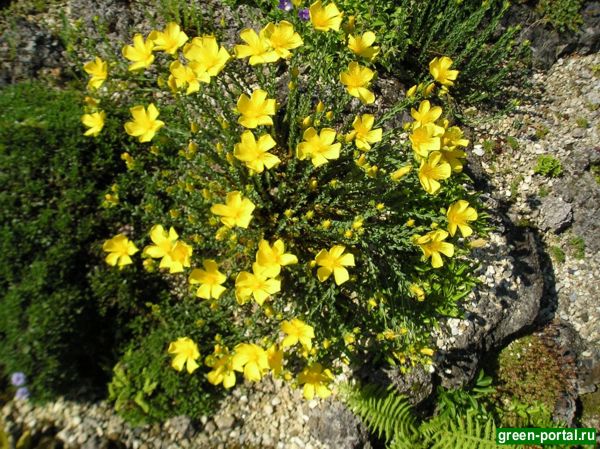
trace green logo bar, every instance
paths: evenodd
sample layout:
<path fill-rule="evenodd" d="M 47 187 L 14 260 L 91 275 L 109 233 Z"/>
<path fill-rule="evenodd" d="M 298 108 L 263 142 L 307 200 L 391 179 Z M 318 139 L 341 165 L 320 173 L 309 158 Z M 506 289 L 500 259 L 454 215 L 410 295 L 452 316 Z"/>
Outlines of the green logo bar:
<path fill-rule="evenodd" d="M 564 429 L 542 428 L 498 428 L 496 431 L 496 443 L 500 445 L 520 445 L 533 444 L 556 445 L 576 445 L 595 445 L 596 441 L 596 430 L 591 428 L 568 428 Z"/>

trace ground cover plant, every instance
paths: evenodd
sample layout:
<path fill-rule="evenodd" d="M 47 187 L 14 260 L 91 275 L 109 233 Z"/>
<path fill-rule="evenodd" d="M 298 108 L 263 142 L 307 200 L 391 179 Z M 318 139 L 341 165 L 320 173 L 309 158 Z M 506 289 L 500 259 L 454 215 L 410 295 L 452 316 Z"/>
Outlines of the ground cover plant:
<path fill-rule="evenodd" d="M 126 284 L 122 277 L 110 276 L 95 277 L 97 263 L 93 248 L 98 236 L 113 228 L 110 217 L 97 213 L 104 191 L 110 186 L 114 175 L 123 168 L 119 155 L 113 151 L 123 140 L 115 128 L 117 122 L 107 120 L 105 140 L 92 140 L 81 134 L 82 93 L 77 91 L 52 89 L 40 82 L 30 82 L 7 87 L 0 92 L 0 165 L 2 169 L 0 177 L 0 359 L 3 373 L 25 373 L 27 385 L 15 385 L 23 395 L 31 393 L 32 399 L 48 399 L 60 394 L 73 394 L 107 381 L 126 335 L 130 314 L 136 316 L 134 298 L 143 296 L 145 287 L 153 291 L 153 297 L 160 293 L 160 279 L 156 283 L 144 272 L 143 284 L 137 282 L 133 269 Z M 113 307 L 119 295 L 130 300 L 125 309 L 117 310 Z"/>
<path fill-rule="evenodd" d="M 365 363 L 398 365 L 403 372 L 416 364 L 429 363 L 435 351 L 429 339 L 439 317 L 459 314 L 457 303 L 474 285 L 469 239 L 484 230 L 477 198 L 462 170 L 468 142 L 446 109 L 459 72 L 449 57 L 437 56 L 430 61 L 426 75 L 397 101 L 384 105 L 371 89 L 379 50 L 375 35 L 366 27 L 349 28 L 343 12 L 333 3 L 314 2 L 306 14 L 240 31 L 238 44 L 228 49 L 211 34 L 187 35 L 176 22 L 134 36 L 119 55 L 105 55 L 86 62 L 88 96 L 82 121 L 89 139 L 104 139 L 104 122 L 117 119 L 122 125 L 122 134 L 131 136 L 120 155 L 127 170 L 116 177 L 103 206 L 121 221 L 102 244 L 107 276 L 118 276 L 142 268 L 162 275 L 171 285 L 172 297 L 148 301 L 148 314 L 137 323 L 138 334 L 116 368 L 109 392 L 118 409 L 132 420 L 158 419 L 182 412 L 194 417 L 206 412 L 211 398 L 243 381 L 258 381 L 266 375 L 280 376 L 302 388 L 306 398 L 327 397 L 335 390 L 336 375 Z M 410 113 L 411 119 L 402 124 L 401 113 Z"/>

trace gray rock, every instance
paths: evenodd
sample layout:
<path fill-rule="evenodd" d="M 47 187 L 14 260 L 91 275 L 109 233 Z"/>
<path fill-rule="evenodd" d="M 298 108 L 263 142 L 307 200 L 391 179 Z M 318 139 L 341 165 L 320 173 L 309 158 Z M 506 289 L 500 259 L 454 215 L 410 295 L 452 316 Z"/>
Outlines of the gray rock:
<path fill-rule="evenodd" d="M 63 53 L 64 49 L 58 37 L 53 33 L 30 21 L 23 18 L 16 18 L 11 27 L 0 36 L 0 87 L 8 84 L 54 72 L 60 73 L 60 68 L 67 66 Z"/>
<path fill-rule="evenodd" d="M 165 422 L 165 428 L 179 438 L 187 438 L 192 434 L 194 429 L 190 418 L 186 416 L 176 416 L 178 417 L 171 418 Z"/>
<path fill-rule="evenodd" d="M 311 435 L 319 441 L 328 445 L 333 448 L 354 449 L 373 449 L 368 440 L 368 434 L 366 429 L 358 417 L 353 414 L 346 406 L 341 403 L 334 400 L 330 400 L 320 404 L 320 406 L 310 410 L 308 425 L 310 429 Z"/>
<path fill-rule="evenodd" d="M 215 423 L 216 425 L 219 430 L 227 430 L 232 428 L 234 424 L 235 420 L 233 416 L 229 415 L 220 415 L 215 418 Z"/>
<path fill-rule="evenodd" d="M 544 230 L 550 230 L 555 233 L 560 233 L 569 227 L 573 219 L 573 208 L 572 204 L 565 202 L 562 198 L 554 196 L 548 196 L 542 200 L 542 204 L 540 210 L 541 228 Z"/>

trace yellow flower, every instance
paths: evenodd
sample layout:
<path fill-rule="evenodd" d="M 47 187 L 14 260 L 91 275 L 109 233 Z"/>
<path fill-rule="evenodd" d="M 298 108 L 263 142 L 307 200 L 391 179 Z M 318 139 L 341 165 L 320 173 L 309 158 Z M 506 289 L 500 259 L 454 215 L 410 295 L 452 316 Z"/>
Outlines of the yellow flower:
<path fill-rule="evenodd" d="M 128 239 L 124 234 L 119 234 L 103 243 L 103 250 L 109 253 L 106 257 L 105 261 L 112 266 L 118 265 L 120 267 L 127 265 L 132 263 L 131 255 L 133 255 L 139 251 L 135 244 Z"/>
<path fill-rule="evenodd" d="M 273 121 L 271 117 L 276 111 L 276 103 L 275 99 L 267 99 L 267 92 L 261 89 L 258 89 L 252 92 L 251 97 L 248 97 L 246 94 L 242 94 L 239 98 L 237 104 L 237 110 L 241 115 L 238 119 L 238 123 L 247 128 L 255 128 L 260 125 L 273 125 Z"/>
<path fill-rule="evenodd" d="M 192 271 L 189 277 L 190 284 L 201 284 L 196 293 L 196 296 L 205 299 L 218 299 L 226 289 L 226 288 L 221 285 L 226 281 L 227 277 L 218 270 L 218 264 L 213 259 L 207 259 L 203 260 L 203 269 L 199 269 L 197 268 Z"/>
<path fill-rule="evenodd" d="M 201 81 L 206 83 L 210 82 L 210 78 L 206 72 L 202 72 L 198 70 L 193 70 L 192 66 L 193 62 L 187 66 L 178 61 L 173 61 L 170 65 L 170 75 L 168 81 L 169 87 L 175 92 L 184 87 L 187 86 L 186 95 L 199 91 Z"/>
<path fill-rule="evenodd" d="M 278 60 L 280 56 L 272 47 L 270 41 L 265 37 L 265 29 L 262 29 L 258 35 L 253 29 L 246 28 L 240 32 L 240 37 L 247 45 L 235 45 L 234 50 L 237 59 L 249 57 L 249 61 L 250 65 L 254 65 L 274 62 Z"/>
<path fill-rule="evenodd" d="M 467 222 L 476 220 L 478 217 L 476 210 L 472 207 L 470 207 L 468 202 L 464 200 L 459 200 L 451 205 L 448 209 L 447 213 L 448 225 L 448 230 L 451 236 L 455 235 L 457 228 L 460 230 L 463 237 L 468 237 L 473 233 L 472 229 Z"/>
<path fill-rule="evenodd" d="M 425 100 L 420 103 L 418 110 L 411 108 L 411 116 L 414 118 L 415 122 L 413 125 L 415 129 L 426 124 L 433 123 L 441 116 L 442 112 L 442 108 L 438 106 L 431 107 L 429 100 Z M 438 130 L 438 133 L 442 134 L 443 130 Z"/>
<path fill-rule="evenodd" d="M 159 268 L 169 268 L 170 273 L 175 273 L 182 272 L 184 267 L 190 267 L 190 260 L 192 253 L 192 247 L 184 242 L 178 240 L 178 235 L 172 226 L 167 234 L 162 225 L 156 225 L 151 228 L 150 235 L 151 239 L 154 244 L 144 247 L 143 254 L 144 257 L 161 258 Z"/>
<path fill-rule="evenodd" d="M 271 248 L 268 241 L 262 239 L 259 244 L 258 251 L 256 255 L 256 261 L 264 270 L 265 275 L 269 277 L 274 277 L 279 275 L 282 266 L 297 264 L 298 260 L 296 256 L 290 253 L 285 253 L 285 247 L 284 243 L 281 239 L 277 239 Z"/>
<path fill-rule="evenodd" d="M 174 355 L 171 365 L 176 371 L 182 371 L 185 364 L 189 374 L 192 374 L 199 366 L 196 361 L 200 356 L 196 343 L 187 337 L 180 337 L 175 342 L 171 342 L 168 348 L 168 353 Z"/>
<path fill-rule="evenodd" d="M 298 376 L 298 383 L 304 385 L 303 390 L 304 399 L 311 400 L 316 396 L 324 399 L 330 396 L 331 392 L 327 385 L 334 379 L 333 375 L 329 369 L 323 370 L 322 366 L 318 363 L 306 367 Z"/>
<path fill-rule="evenodd" d="M 269 367 L 272 371 L 274 376 L 279 377 L 283 369 L 283 350 L 279 348 L 278 344 L 273 344 L 267 349 L 267 353 L 269 365 Z"/>
<path fill-rule="evenodd" d="M 152 52 L 154 47 L 154 42 L 149 38 L 145 43 L 142 34 L 135 34 L 133 41 L 134 46 L 123 46 L 122 53 L 125 58 L 133 62 L 134 63 L 130 65 L 128 70 L 133 71 L 145 68 L 151 65 L 154 60 L 154 56 Z"/>
<path fill-rule="evenodd" d="M 375 95 L 367 88 L 370 82 L 376 73 L 366 67 L 361 66 L 356 62 L 351 62 L 347 71 L 340 74 L 340 80 L 346 87 L 349 94 L 360 99 L 365 104 L 372 104 L 375 100 Z"/>
<path fill-rule="evenodd" d="M 215 360 L 206 364 L 213 369 L 207 374 L 207 380 L 213 385 L 218 385 L 222 383 L 223 387 L 227 389 L 232 388 L 236 382 L 236 376 L 232 364 L 232 356 L 226 354 Z"/>
<path fill-rule="evenodd" d="M 394 181 L 398 181 L 412 170 L 412 165 L 406 165 L 399 168 L 390 174 L 390 178 Z"/>
<path fill-rule="evenodd" d="M 440 58 L 436 57 L 429 63 L 430 72 L 434 79 L 441 84 L 445 86 L 451 86 L 455 83 L 452 82 L 458 77 L 459 71 L 455 70 L 449 70 L 449 69 L 453 62 L 449 57 L 444 56 Z"/>
<path fill-rule="evenodd" d="M 334 129 L 330 128 L 323 128 L 318 135 L 316 129 L 311 127 L 303 132 L 303 142 L 299 143 L 297 147 L 297 155 L 298 159 L 303 160 L 310 158 L 314 166 L 318 167 L 326 163 L 330 160 L 339 158 L 341 145 L 340 143 L 334 143 L 336 138 L 336 133 Z"/>
<path fill-rule="evenodd" d="M 243 271 L 239 273 L 236 279 L 236 298 L 239 304 L 245 304 L 252 296 L 258 304 L 262 306 L 265 300 L 270 296 L 280 291 L 281 287 L 281 282 L 277 279 L 270 279 L 267 275 L 265 269 L 255 262 L 252 267 L 253 273 Z"/>
<path fill-rule="evenodd" d="M 431 153 L 427 159 L 423 159 L 419 171 L 419 179 L 422 186 L 426 192 L 433 194 L 439 190 L 440 186 L 439 180 L 443 180 L 449 178 L 451 174 L 451 168 L 449 164 L 442 160 L 442 156 L 440 152 L 436 151 Z"/>
<path fill-rule="evenodd" d="M 108 66 L 107 62 L 102 60 L 100 57 L 96 57 L 94 61 L 90 61 L 84 64 L 84 69 L 91 77 L 87 85 L 88 89 L 99 89 L 106 79 L 107 78 Z"/>
<path fill-rule="evenodd" d="M 287 21 L 282 21 L 278 24 L 269 23 L 264 29 L 264 35 L 272 48 L 280 58 L 287 59 L 292 55 L 290 51 L 303 45 L 303 41 L 298 33 L 294 31 L 293 25 Z"/>
<path fill-rule="evenodd" d="M 367 59 L 371 61 L 377 56 L 380 50 L 379 46 L 372 46 L 375 41 L 376 37 L 374 33 L 370 31 L 366 31 L 362 36 L 357 36 L 349 35 L 348 42 L 348 48 L 357 55 Z"/>
<path fill-rule="evenodd" d="M 457 149 L 448 150 L 443 148 L 441 152 L 442 156 L 442 159 L 450 165 L 453 172 L 458 173 L 462 172 L 463 166 L 463 161 L 466 157 L 466 153 L 464 151 Z"/>
<path fill-rule="evenodd" d="M 413 85 L 412 87 L 407 90 L 406 95 L 407 98 L 412 98 L 415 94 L 417 90 L 418 86 L 417 85 Z"/>
<path fill-rule="evenodd" d="M 265 168 L 269 169 L 280 163 L 280 159 L 276 156 L 268 152 L 268 151 L 276 146 L 276 143 L 269 134 L 262 135 L 257 141 L 251 131 L 244 131 L 241 136 L 241 142 L 236 144 L 234 148 L 234 156 L 241 161 L 251 170 L 257 173 L 262 173 Z"/>
<path fill-rule="evenodd" d="M 349 280 L 349 273 L 345 267 L 350 266 L 355 266 L 355 262 L 354 255 L 350 253 L 343 254 L 345 250 L 345 247 L 341 245 L 335 245 L 328 251 L 324 249 L 318 253 L 315 259 L 316 263 L 320 266 L 317 271 L 318 278 L 322 283 L 329 278 L 332 273 L 333 273 L 336 285 L 340 285 Z"/>
<path fill-rule="evenodd" d="M 164 122 L 157 119 L 159 112 L 152 102 L 147 109 L 142 105 L 135 106 L 130 109 L 133 121 L 127 122 L 124 126 L 127 133 L 132 136 L 138 137 L 140 142 L 150 142 L 158 130 L 164 126 Z"/>
<path fill-rule="evenodd" d="M 428 123 L 415 129 L 409 137 L 413 150 L 419 159 L 427 158 L 430 153 L 435 151 L 439 151 L 441 147 L 441 140 L 440 136 L 444 129 L 430 123 Z"/>
<path fill-rule="evenodd" d="M 243 372 L 245 378 L 250 381 L 260 381 L 264 373 L 269 370 L 269 362 L 267 352 L 262 348 L 255 344 L 241 343 L 236 346 L 232 360 L 232 366 L 236 371 Z"/>
<path fill-rule="evenodd" d="M 414 284 L 410 284 L 409 289 L 410 293 L 420 302 L 424 301 L 425 299 L 425 293 L 423 289 L 417 284 L 413 283 Z"/>
<path fill-rule="evenodd" d="M 353 122 L 353 126 L 354 130 L 348 136 L 349 139 L 354 139 L 356 147 L 361 150 L 366 151 L 371 149 L 371 144 L 379 142 L 382 140 L 382 128 L 372 129 L 374 122 L 374 116 L 370 114 L 364 114 L 364 115 L 356 117 Z"/>
<path fill-rule="evenodd" d="M 130 170 L 134 167 L 135 163 L 134 158 L 127 152 L 125 152 L 121 154 L 121 159 L 126 162 L 125 163 L 128 170 Z"/>
<path fill-rule="evenodd" d="M 433 268 L 438 268 L 444 265 L 440 253 L 448 257 L 452 257 L 454 254 L 454 246 L 450 243 L 444 241 L 448 236 L 448 232 L 441 230 L 434 230 L 422 236 L 416 235 L 415 243 L 419 245 L 423 253 L 423 259 L 426 260 L 431 258 L 431 263 Z"/>
<path fill-rule="evenodd" d="M 312 340 L 315 336 L 313 327 L 307 324 L 298 318 L 295 318 L 290 321 L 283 321 L 281 324 L 281 329 L 286 335 L 282 342 L 282 347 L 284 348 L 293 346 L 299 343 L 306 349 L 312 349 Z"/>
<path fill-rule="evenodd" d="M 170 55 L 174 55 L 180 47 L 187 43 L 188 37 L 180 28 L 176 23 L 169 22 L 163 31 L 152 31 L 148 39 L 154 42 L 154 51 L 164 51 Z"/>
<path fill-rule="evenodd" d="M 448 121 L 444 120 L 444 125 L 445 130 L 442 136 L 442 148 L 454 149 L 457 147 L 467 147 L 469 143 L 469 140 L 463 138 L 463 133 L 461 129 L 456 126 L 448 127 Z"/>
<path fill-rule="evenodd" d="M 247 228 L 252 218 L 252 214 L 256 206 L 248 199 L 243 197 L 240 191 L 234 191 L 228 193 L 226 196 L 226 204 L 216 204 L 211 207 L 211 211 L 212 213 L 221 217 L 220 219 L 223 224 L 229 228 L 236 226 L 243 228 Z"/>
<path fill-rule="evenodd" d="M 223 46 L 219 47 L 216 38 L 213 36 L 194 37 L 190 43 L 186 44 L 183 50 L 184 57 L 189 60 L 198 63 L 203 71 L 205 71 L 210 77 L 216 76 L 221 72 L 225 65 L 231 57 L 227 50 Z"/>
<path fill-rule="evenodd" d="M 318 0 L 311 4 L 310 9 L 309 7 L 310 20 L 315 29 L 319 31 L 326 31 L 330 30 L 339 31 L 342 20 L 343 13 L 339 11 L 334 2 L 330 3 L 324 7 L 322 5 L 322 1 Z"/>
<path fill-rule="evenodd" d="M 104 126 L 106 116 L 104 111 L 101 111 L 82 115 L 81 120 L 84 125 L 89 128 L 84 133 L 85 136 L 96 136 L 100 133 Z"/>

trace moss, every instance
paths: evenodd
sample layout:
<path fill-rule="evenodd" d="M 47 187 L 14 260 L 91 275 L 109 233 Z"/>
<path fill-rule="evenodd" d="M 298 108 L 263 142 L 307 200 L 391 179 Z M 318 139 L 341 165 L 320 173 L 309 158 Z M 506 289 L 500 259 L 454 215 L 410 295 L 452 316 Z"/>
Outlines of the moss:
<path fill-rule="evenodd" d="M 542 338 L 536 335 L 530 335 L 515 341 L 501 351 L 498 361 L 497 379 L 498 385 L 497 391 L 499 402 L 504 403 L 519 403 L 541 408 L 551 413 L 554 409 L 556 403 L 564 389 L 565 381 L 561 365 L 555 353 L 543 342 Z"/>
<path fill-rule="evenodd" d="M 589 126 L 589 122 L 586 118 L 582 117 L 580 117 L 576 119 L 576 123 L 577 127 L 582 128 L 588 128 Z"/>
<path fill-rule="evenodd" d="M 540 198 L 543 198 L 548 196 L 550 192 L 550 190 L 547 186 L 543 185 L 542 184 L 539 188 L 538 194 Z"/>
<path fill-rule="evenodd" d="M 600 391 L 596 391 L 596 392 L 580 396 L 582 407 L 582 419 L 585 421 L 591 419 L 600 419 Z"/>

